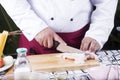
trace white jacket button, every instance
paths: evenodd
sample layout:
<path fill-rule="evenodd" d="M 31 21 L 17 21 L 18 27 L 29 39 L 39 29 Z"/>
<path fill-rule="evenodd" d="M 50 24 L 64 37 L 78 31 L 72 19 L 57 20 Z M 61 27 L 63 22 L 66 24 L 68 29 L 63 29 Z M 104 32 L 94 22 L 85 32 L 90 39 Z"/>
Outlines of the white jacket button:
<path fill-rule="evenodd" d="M 73 18 L 71 18 L 70 21 L 73 21 Z"/>
<path fill-rule="evenodd" d="M 51 20 L 54 20 L 53 16 L 52 18 L 51 16 Z"/>

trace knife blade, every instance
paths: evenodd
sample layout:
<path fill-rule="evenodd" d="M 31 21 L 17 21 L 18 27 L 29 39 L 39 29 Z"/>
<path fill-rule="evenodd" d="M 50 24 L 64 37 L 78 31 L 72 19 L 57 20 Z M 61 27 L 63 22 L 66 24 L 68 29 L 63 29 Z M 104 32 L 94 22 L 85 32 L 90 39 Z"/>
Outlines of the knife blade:
<path fill-rule="evenodd" d="M 54 41 L 54 45 L 56 49 L 57 50 L 61 52 L 72 53 L 84 53 L 82 51 L 78 49 L 67 45 L 61 44 L 57 41 Z"/>

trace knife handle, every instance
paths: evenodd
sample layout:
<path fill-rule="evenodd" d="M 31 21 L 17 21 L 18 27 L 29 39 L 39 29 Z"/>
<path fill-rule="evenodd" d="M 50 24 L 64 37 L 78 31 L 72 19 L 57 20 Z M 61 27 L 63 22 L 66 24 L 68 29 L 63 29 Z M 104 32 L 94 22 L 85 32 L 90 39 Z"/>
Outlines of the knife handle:
<path fill-rule="evenodd" d="M 53 43 L 53 45 L 56 49 L 60 43 L 59 42 L 54 40 Z"/>

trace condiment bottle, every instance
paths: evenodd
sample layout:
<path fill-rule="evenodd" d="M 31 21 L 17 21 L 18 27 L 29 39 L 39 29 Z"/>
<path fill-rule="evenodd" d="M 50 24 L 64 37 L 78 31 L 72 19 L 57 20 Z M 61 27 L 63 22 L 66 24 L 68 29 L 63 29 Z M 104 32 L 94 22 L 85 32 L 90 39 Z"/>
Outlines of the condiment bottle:
<path fill-rule="evenodd" d="M 26 56 L 27 50 L 26 48 L 19 48 L 16 50 L 17 54 L 17 58 L 14 65 L 14 79 L 17 80 L 29 80 L 29 76 L 31 71 L 31 67 L 30 66 L 29 61 Z"/>

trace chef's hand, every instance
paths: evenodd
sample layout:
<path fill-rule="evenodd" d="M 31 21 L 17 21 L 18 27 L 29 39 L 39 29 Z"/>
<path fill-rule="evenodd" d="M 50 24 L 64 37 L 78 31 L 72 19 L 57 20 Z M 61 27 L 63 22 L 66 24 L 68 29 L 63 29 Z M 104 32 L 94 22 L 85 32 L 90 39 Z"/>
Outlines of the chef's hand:
<path fill-rule="evenodd" d="M 67 45 L 66 44 L 62 39 L 63 38 L 60 38 L 51 28 L 47 28 L 37 34 L 35 37 L 35 40 L 42 46 L 49 48 L 53 47 L 53 42 L 54 40 L 59 42 L 59 43 L 63 44 Z"/>
<path fill-rule="evenodd" d="M 95 52 L 100 49 L 100 45 L 99 44 L 95 39 L 88 37 L 84 37 L 81 43 L 81 47 L 79 48 L 83 51 L 86 51 Z"/>

